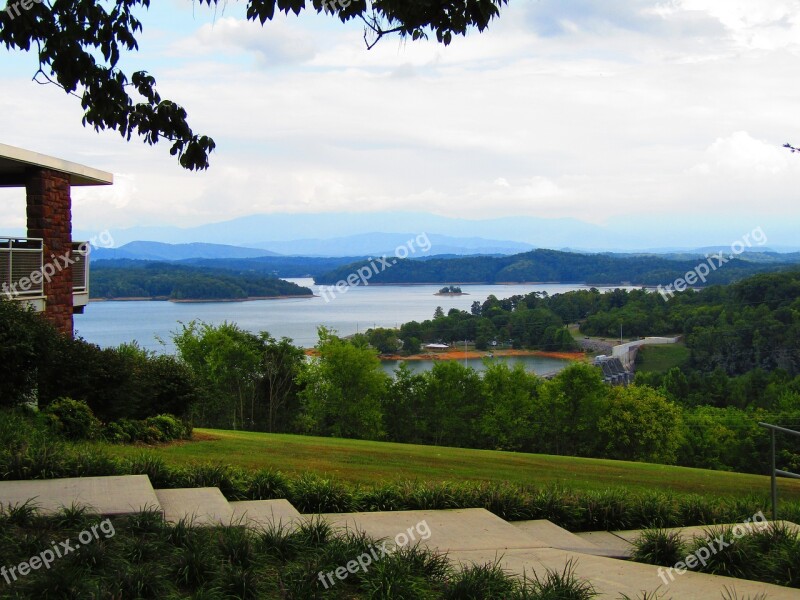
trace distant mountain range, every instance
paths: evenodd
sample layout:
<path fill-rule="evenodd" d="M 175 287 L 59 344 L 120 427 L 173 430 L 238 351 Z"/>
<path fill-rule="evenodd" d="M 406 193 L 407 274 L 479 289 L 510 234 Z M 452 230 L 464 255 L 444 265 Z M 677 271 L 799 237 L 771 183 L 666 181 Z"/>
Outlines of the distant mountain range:
<path fill-rule="evenodd" d="M 268 256 L 276 256 L 276 253 L 267 250 L 217 244 L 199 243 L 175 244 L 147 241 L 135 241 L 118 248 L 106 248 L 100 247 L 92 248 L 92 260 L 114 260 L 125 259 L 155 261 L 175 261 L 188 259 L 203 258 L 215 259 L 222 258 L 252 258 Z"/>
<path fill-rule="evenodd" d="M 370 213 L 260 214 L 241 217 L 228 221 L 184 228 L 172 226 L 114 229 L 110 231 L 117 247 L 140 239 L 173 244 L 206 243 L 267 250 L 283 254 L 324 255 L 343 256 L 387 252 L 412 236 L 427 233 L 433 243 L 431 252 L 435 254 L 510 253 L 542 248 L 583 252 L 682 252 L 703 246 L 726 248 L 758 227 L 763 231 L 767 246 L 779 252 L 800 251 L 794 222 L 779 216 L 764 216 L 755 221 L 747 217 L 727 217 L 718 219 L 697 219 L 680 214 L 645 217 L 613 217 L 605 224 L 595 224 L 569 218 L 547 218 L 520 216 L 478 220 L 446 217 L 428 213 L 395 211 Z M 84 231 L 76 228 L 73 239 L 91 239 L 98 234 L 98 230 Z"/>
<path fill-rule="evenodd" d="M 477 238 L 462 238 L 433 234 L 389 233 L 369 233 L 328 239 L 309 239 L 272 242 L 264 242 L 258 247 L 245 247 L 222 244 L 200 243 L 171 244 L 149 241 L 134 241 L 117 248 L 93 248 L 93 260 L 111 260 L 126 259 L 156 261 L 173 261 L 189 259 L 240 259 L 273 256 L 335 257 L 346 256 L 368 256 L 393 255 L 398 247 L 404 246 L 409 249 L 409 256 L 419 257 L 445 255 L 459 256 L 480 254 L 497 255 L 507 255 L 532 250 L 532 245 Z"/>
<path fill-rule="evenodd" d="M 394 234 L 374 233 L 322 240 L 302 240 L 266 243 L 269 249 L 205 243 L 170 244 L 150 241 L 135 241 L 118 248 L 92 248 L 92 260 L 184 261 L 258 259 L 269 258 L 282 259 L 303 257 L 314 258 L 340 258 L 348 260 L 314 261 L 317 266 L 327 264 L 329 268 L 371 256 L 393 256 L 398 247 L 411 248 L 408 255 L 412 259 L 427 260 L 476 256 L 509 256 L 534 250 L 526 244 L 474 238 L 456 238 L 434 234 L 425 234 L 422 238 L 409 234 Z M 606 254 L 618 257 L 642 257 L 655 256 L 668 260 L 680 261 L 693 260 L 722 251 L 730 254 L 730 248 L 718 247 L 706 247 L 682 252 L 648 253 L 598 253 L 576 252 L 574 254 Z M 778 253 L 762 247 L 745 251 L 740 257 L 745 261 L 769 264 L 800 262 L 800 252 Z M 267 265 L 287 265 L 298 266 L 302 270 L 303 261 L 275 260 L 260 263 L 255 270 L 265 272 Z"/>

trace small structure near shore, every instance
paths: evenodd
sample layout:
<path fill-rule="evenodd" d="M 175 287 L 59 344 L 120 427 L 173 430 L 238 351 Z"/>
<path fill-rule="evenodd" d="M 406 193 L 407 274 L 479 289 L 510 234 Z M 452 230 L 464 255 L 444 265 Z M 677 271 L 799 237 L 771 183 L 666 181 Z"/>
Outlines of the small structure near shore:
<path fill-rule="evenodd" d="M 428 350 L 447 350 L 451 347 L 449 345 L 436 343 L 430 343 L 432 344 L 427 344 L 423 347 Z"/>

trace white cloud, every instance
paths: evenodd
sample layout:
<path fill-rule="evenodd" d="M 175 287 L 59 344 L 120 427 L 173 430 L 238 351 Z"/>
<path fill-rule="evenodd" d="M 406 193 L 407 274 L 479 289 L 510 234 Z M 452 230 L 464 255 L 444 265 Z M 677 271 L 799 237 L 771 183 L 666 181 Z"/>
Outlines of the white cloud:
<path fill-rule="evenodd" d="M 756 177 L 760 178 L 777 174 L 796 166 L 800 169 L 800 165 L 795 165 L 798 161 L 785 150 L 767 142 L 755 139 L 745 131 L 738 131 L 726 137 L 715 140 L 706 151 L 707 162 L 701 163 L 692 168 L 693 172 L 700 173 L 705 175 L 720 174 L 725 177 L 749 178 Z"/>
<path fill-rule="evenodd" d="M 263 27 L 258 23 L 231 17 L 221 17 L 213 22 L 202 25 L 193 36 L 175 43 L 171 51 L 178 55 L 206 55 L 221 52 L 232 54 L 244 52 L 256 56 L 258 67 L 265 68 L 290 65 L 305 62 L 313 58 L 317 52 L 317 46 L 312 35 L 308 32 L 282 18 L 278 18 Z"/>
<path fill-rule="evenodd" d="M 1 78 L 0 125 L 4 141 L 120 173 L 117 186 L 76 193 L 76 228 L 94 230 L 144 224 L 192 225 L 260 212 L 420 210 L 474 218 L 522 214 L 576 218 L 599 223 L 648 215 L 751 210 L 757 198 L 759 211 L 800 216 L 794 197 L 800 160 L 779 147 L 785 141 L 800 143 L 800 130 L 793 132 L 800 91 L 790 83 L 799 59 L 791 52 L 755 42 L 776 28 L 791 36 L 798 21 L 794 3 L 771 1 L 749 14 L 744 3 L 693 0 L 612 2 L 582 16 L 572 3 L 549 0 L 535 4 L 511 4 L 485 34 L 456 39 L 451 46 L 384 39 L 373 51 L 365 51 L 357 24 L 339 25 L 329 18 L 279 19 L 263 28 L 229 15 L 169 37 L 170 23 L 153 17 L 160 30 L 143 40 L 143 61 L 152 61 L 162 94 L 183 104 L 195 132 L 212 135 L 219 144 L 208 173 L 183 173 L 163 142 L 154 148 L 81 128 L 78 101 L 13 75 Z M 24 207 L 10 209 L 0 195 L 0 225 L 12 228 L 24 220 Z"/>

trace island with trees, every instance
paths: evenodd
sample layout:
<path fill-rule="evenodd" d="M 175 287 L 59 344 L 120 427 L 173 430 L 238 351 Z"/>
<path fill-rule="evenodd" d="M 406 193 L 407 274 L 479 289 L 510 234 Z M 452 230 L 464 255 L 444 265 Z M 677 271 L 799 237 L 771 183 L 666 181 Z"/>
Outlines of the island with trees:
<path fill-rule="evenodd" d="M 450 285 L 442 288 L 434 295 L 443 296 L 457 296 L 466 295 L 459 286 Z"/>
<path fill-rule="evenodd" d="M 142 299 L 167 300 L 180 302 L 203 301 L 238 301 L 292 297 L 314 297 L 311 289 L 265 274 L 239 273 L 219 269 L 215 270 L 167 263 L 132 261 L 104 261 L 92 266 L 90 298 L 95 300 Z"/>

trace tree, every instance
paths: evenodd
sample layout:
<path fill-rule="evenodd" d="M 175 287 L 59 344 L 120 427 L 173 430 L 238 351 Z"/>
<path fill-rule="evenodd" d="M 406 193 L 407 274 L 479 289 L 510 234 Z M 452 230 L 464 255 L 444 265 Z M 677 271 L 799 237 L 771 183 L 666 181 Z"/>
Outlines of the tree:
<path fill-rule="evenodd" d="M 384 434 L 381 400 L 388 386 L 388 377 L 382 369 L 375 350 L 367 347 L 358 347 L 338 337 L 324 327 L 318 329 L 319 341 L 317 345 L 318 358 L 302 370 L 298 381 L 305 387 L 300 393 L 303 409 L 301 427 L 310 433 L 329 436 L 365 439 L 380 439 Z"/>
<path fill-rule="evenodd" d="M 426 412 L 426 418 L 428 442 L 437 445 L 468 447 L 473 445 L 479 429 L 479 418 L 485 402 L 480 377 L 475 370 L 456 361 L 436 361 L 431 369 L 424 374 L 425 385 L 428 404 Z"/>
<path fill-rule="evenodd" d="M 393 354 L 398 351 L 400 344 L 398 339 L 396 330 L 385 328 L 376 328 L 367 330 L 366 336 L 371 346 L 376 349 L 382 354 Z"/>
<path fill-rule="evenodd" d="M 261 345 L 258 337 L 241 329 L 234 324 L 224 323 L 218 326 L 192 321 L 188 325 L 182 324 L 182 329 L 172 336 L 181 359 L 203 383 L 207 391 L 207 400 L 198 406 L 201 422 L 219 424 L 237 429 L 246 426 L 253 428 L 254 414 L 258 388 L 261 378 Z"/>
<path fill-rule="evenodd" d="M 598 428 L 603 446 L 603 456 L 614 459 L 672 464 L 677 461 L 677 450 L 681 443 L 682 420 L 680 408 L 665 399 L 661 394 L 649 387 L 630 386 L 612 388 L 603 415 L 598 422 Z"/>
<path fill-rule="evenodd" d="M 302 349 L 294 346 L 289 338 L 284 337 L 277 341 L 264 331 L 259 335 L 262 346 L 261 360 L 262 382 L 266 399 L 266 432 L 285 431 L 289 428 L 297 408 L 297 395 L 299 390 L 296 381 L 305 359 L 305 355 Z"/>
<path fill-rule="evenodd" d="M 424 375 L 413 373 L 404 361 L 394 372 L 394 379 L 390 382 L 388 390 L 383 399 L 383 409 L 388 439 L 395 442 L 412 443 L 423 443 L 427 441 L 426 437 L 428 413 L 427 409 L 428 403 L 426 393 Z"/>
<path fill-rule="evenodd" d="M 542 386 L 541 391 L 536 400 L 536 431 L 537 451 L 574 456 L 595 456 L 596 445 L 597 421 L 602 412 L 602 407 L 608 393 L 608 387 L 603 383 L 600 370 L 584 363 L 577 363 L 568 367 Z"/>
<path fill-rule="evenodd" d="M 505 362 L 489 363 L 483 374 L 482 382 L 487 405 L 480 422 L 481 430 L 486 439 L 486 446 L 494 449 L 518 451 L 529 450 L 534 429 L 535 398 L 538 394 L 542 380 L 533 374 L 527 373 L 521 364 L 516 364 L 512 370 Z"/>
<path fill-rule="evenodd" d="M 172 141 L 170 153 L 178 156 L 181 166 L 191 170 L 208 168 L 209 155 L 215 148 L 215 142 L 209 136 L 196 134 L 189 125 L 185 109 L 174 101 L 162 98 L 157 90 L 156 79 L 146 71 L 129 72 L 119 65 L 124 53 L 138 50 L 137 35 L 143 31 L 138 16 L 150 6 L 150 0 L 120 0 L 104 4 L 97 0 L 60 0 L 54 3 L 30 0 L 8 0 L 6 11 L 0 13 L 0 41 L 7 49 L 28 52 L 34 49 L 38 54 L 39 68 L 35 75 L 37 81 L 54 84 L 80 99 L 84 111 L 83 123 L 97 130 L 111 129 L 129 141 L 133 135 L 141 136 L 147 144 L 154 145 L 163 138 Z M 313 0 L 307 4 L 305 0 L 247 0 L 246 18 L 263 24 L 274 18 L 276 11 L 298 15 L 305 9 L 337 18 L 343 22 L 359 19 L 365 24 L 364 39 L 369 49 L 386 35 L 397 33 L 404 38 L 421 39 L 433 32 L 440 43 L 449 44 L 454 35 L 465 35 L 471 27 L 484 31 L 508 0 L 432 0 L 421 2 L 402 0 Z M 214 5 L 223 4 L 217 0 L 200 0 L 201 4 Z"/>

